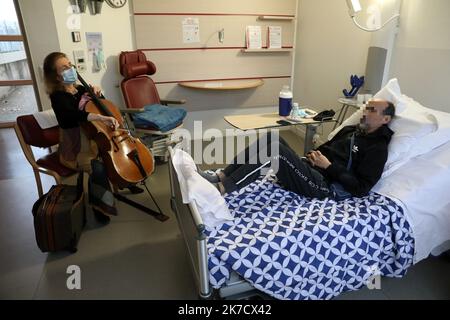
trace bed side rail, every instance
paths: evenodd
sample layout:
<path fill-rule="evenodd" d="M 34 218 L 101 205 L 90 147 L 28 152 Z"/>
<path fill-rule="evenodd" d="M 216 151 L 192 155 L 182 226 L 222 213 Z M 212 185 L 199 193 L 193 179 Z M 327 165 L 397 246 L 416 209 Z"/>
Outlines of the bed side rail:
<path fill-rule="evenodd" d="M 212 292 L 209 282 L 209 277 L 207 243 L 207 237 L 205 233 L 205 226 L 195 203 L 184 204 L 182 198 L 181 190 L 175 169 L 174 169 L 172 160 L 174 151 L 172 147 L 169 147 L 169 175 L 171 191 L 171 207 L 175 214 L 177 221 L 188 251 L 189 257 L 199 292 L 199 296 L 204 299 L 211 298 Z"/>

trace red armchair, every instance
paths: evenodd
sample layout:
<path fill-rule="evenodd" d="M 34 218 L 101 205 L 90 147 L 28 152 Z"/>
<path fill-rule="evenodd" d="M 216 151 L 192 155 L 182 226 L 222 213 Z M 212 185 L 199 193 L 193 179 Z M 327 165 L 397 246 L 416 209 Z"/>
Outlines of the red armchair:
<path fill-rule="evenodd" d="M 127 109 L 122 110 L 132 133 L 140 137 L 149 147 L 155 157 L 161 157 L 166 160 L 168 155 L 167 146 L 170 136 L 174 131 L 182 126 L 182 122 L 178 124 L 176 128 L 166 132 L 162 132 L 153 127 L 135 127 L 133 123 L 132 115 L 144 111 L 143 107 L 148 105 L 157 104 L 167 105 L 172 104 L 185 104 L 186 100 L 161 100 L 154 81 L 149 77 L 156 73 L 156 67 L 153 62 L 147 60 L 144 52 L 138 50 L 134 51 L 125 51 L 120 53 L 119 60 L 120 73 L 124 78 L 121 83 L 121 89 Z"/>
<path fill-rule="evenodd" d="M 37 160 L 35 158 L 31 147 L 51 148 L 51 147 L 59 144 L 59 128 L 58 126 L 47 129 L 41 129 L 33 115 L 24 115 L 17 118 L 14 128 L 20 144 L 26 158 L 32 167 L 35 176 L 39 197 L 43 195 L 42 182 L 41 184 L 40 173 L 48 174 L 54 177 L 57 184 L 61 184 L 61 177 L 68 177 L 76 173 L 76 171 L 70 169 L 61 164 L 59 160 L 59 156 L 57 151 L 51 152 L 47 155 Z"/>

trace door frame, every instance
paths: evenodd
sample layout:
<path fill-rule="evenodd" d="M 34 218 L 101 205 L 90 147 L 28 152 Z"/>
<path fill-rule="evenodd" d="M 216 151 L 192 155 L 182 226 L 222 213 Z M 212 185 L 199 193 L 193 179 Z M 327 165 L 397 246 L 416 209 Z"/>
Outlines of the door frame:
<path fill-rule="evenodd" d="M 32 58 L 30 49 L 28 45 L 28 41 L 25 30 L 25 26 L 23 21 L 19 3 L 18 4 L 18 0 L 13 0 L 14 5 L 19 25 L 21 31 L 21 35 L 0 35 L 0 41 L 18 41 L 22 42 L 24 46 L 31 78 L 30 80 L 0 80 L 0 86 L 15 86 L 32 85 L 38 109 L 37 111 L 42 111 L 42 107 L 39 92 L 37 85 L 35 72 L 34 71 Z M 6 128 L 13 127 L 15 122 L 0 122 L 0 128 Z"/>

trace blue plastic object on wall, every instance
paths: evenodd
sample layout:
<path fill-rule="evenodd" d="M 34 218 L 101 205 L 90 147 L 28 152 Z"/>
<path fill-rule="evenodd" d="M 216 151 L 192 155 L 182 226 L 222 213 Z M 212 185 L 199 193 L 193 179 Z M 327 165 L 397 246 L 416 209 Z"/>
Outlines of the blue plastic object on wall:
<path fill-rule="evenodd" d="M 351 75 L 350 79 L 350 83 L 352 87 L 350 91 L 349 91 L 346 89 L 343 90 L 344 96 L 348 98 L 352 98 L 357 94 L 360 89 L 364 84 L 365 76 L 359 77 L 356 75 Z"/>

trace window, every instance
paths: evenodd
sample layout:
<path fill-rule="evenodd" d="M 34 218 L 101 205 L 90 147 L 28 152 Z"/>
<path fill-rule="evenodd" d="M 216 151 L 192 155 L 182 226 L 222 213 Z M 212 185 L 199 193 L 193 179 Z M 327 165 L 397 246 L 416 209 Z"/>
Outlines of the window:
<path fill-rule="evenodd" d="M 25 39 L 22 30 L 18 6 L 15 0 L 1 0 L 0 3 L 0 124 L 13 123 L 18 115 L 34 113 L 38 110 L 38 98 L 35 88 L 29 61 L 30 61 Z"/>

